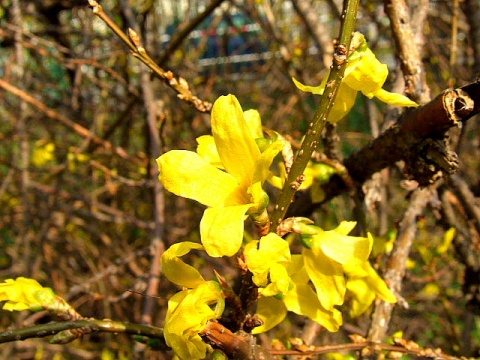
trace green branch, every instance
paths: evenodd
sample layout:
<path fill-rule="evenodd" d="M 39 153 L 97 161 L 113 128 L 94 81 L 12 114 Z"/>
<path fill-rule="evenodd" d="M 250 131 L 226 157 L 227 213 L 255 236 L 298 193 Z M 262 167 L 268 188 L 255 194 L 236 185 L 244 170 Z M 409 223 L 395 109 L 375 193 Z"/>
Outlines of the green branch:
<path fill-rule="evenodd" d="M 83 319 L 83 320 L 60 322 L 54 322 L 17 329 L 8 330 L 0 333 L 0 343 L 5 343 L 9 342 L 49 336 L 55 335 L 65 331 L 78 330 L 77 334 L 81 336 L 84 333 L 98 332 L 123 333 L 163 340 L 163 329 L 156 327 L 138 324 L 126 323 L 109 320 Z M 64 338 L 60 336 L 53 342 L 62 343 Z"/>
<path fill-rule="evenodd" d="M 344 9 L 342 15 L 342 22 L 340 32 L 339 40 L 335 47 L 333 63 L 331 69 L 323 96 L 310 124 L 307 132 L 302 143 L 301 149 L 297 153 L 294 161 L 271 216 L 271 231 L 276 232 L 278 226 L 284 217 L 296 191 L 297 191 L 304 179 L 303 173 L 314 150 L 317 148 L 321 134 L 327 122 L 330 111 L 333 106 L 347 63 L 348 51 L 355 27 L 359 0 L 344 0 Z"/>

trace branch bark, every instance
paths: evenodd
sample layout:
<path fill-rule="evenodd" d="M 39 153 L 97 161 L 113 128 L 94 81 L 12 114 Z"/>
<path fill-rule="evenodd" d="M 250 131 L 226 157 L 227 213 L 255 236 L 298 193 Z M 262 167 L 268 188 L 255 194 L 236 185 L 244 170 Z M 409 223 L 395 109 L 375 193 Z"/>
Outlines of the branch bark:
<path fill-rule="evenodd" d="M 414 110 L 406 111 L 396 123 L 362 149 L 355 153 L 345 160 L 344 164 L 350 175 L 357 184 L 362 184 L 375 173 L 403 159 L 406 163 L 406 168 L 413 172 L 411 176 L 423 185 L 428 185 L 432 180 L 432 174 L 445 173 L 454 173 L 456 169 L 456 156 L 447 149 L 442 149 L 447 152 L 441 155 L 441 149 L 437 149 L 438 141 L 443 139 L 450 128 L 458 126 L 480 112 L 480 82 L 476 82 L 460 88 L 446 90 L 428 103 Z M 290 207 L 287 217 L 294 216 L 309 216 L 321 203 L 312 203 L 308 190 L 298 194 L 297 199 Z M 346 186 L 338 176 L 334 176 L 323 188 L 325 195 L 322 203 L 327 201 L 347 190 Z"/>

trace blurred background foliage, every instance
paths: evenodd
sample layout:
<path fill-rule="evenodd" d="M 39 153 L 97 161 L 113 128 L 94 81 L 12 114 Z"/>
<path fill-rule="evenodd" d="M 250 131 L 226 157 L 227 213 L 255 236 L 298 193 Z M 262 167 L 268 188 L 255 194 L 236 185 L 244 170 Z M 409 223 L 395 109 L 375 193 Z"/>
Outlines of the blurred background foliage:
<path fill-rule="evenodd" d="M 140 323 L 145 296 L 128 290 L 142 293 L 146 289 L 151 257 L 149 248 L 156 221 L 154 207 L 154 159 L 141 86 L 141 64 L 103 22 L 93 15 L 86 1 L 62 0 L 0 0 L 0 79 L 17 89 L 16 93 L 2 86 L 0 101 L 0 279 L 30 276 L 64 296 L 84 316 Z M 299 92 L 291 80 L 291 75 L 310 86 L 320 83 L 331 62 L 332 40 L 338 33 L 341 0 L 274 1 L 225 1 L 201 23 L 167 57 L 165 52 L 181 29 L 205 10 L 209 0 L 103 0 L 104 11 L 125 31 L 131 15 L 139 25 L 142 41 L 152 58 L 165 68 L 186 79 L 195 95 L 212 103 L 219 95 L 234 93 L 245 109 L 258 108 L 265 126 L 299 143 L 319 99 Z M 468 307 L 465 289 L 465 268 L 450 242 L 455 236 L 438 207 L 431 207 L 420 221 L 402 293 L 411 307 L 395 311 L 390 332 L 403 331 L 404 337 L 427 347 L 440 347 L 451 354 L 479 355 L 480 341 L 479 310 Z M 433 97 L 450 86 L 459 86 L 474 81 L 480 70 L 479 10 L 477 0 L 453 1 L 409 0 L 412 15 L 420 7 L 428 6 L 428 18 L 420 26 L 425 37 L 423 59 Z M 41 339 L 1 345 L 0 353 L 4 359 L 126 359 L 134 357 L 134 340 L 121 335 L 94 334 L 66 346 L 52 345 Z M 196 148 L 196 137 L 209 133 L 209 118 L 178 98 L 172 89 L 153 78 L 155 114 L 162 150 Z M 383 200 L 373 199 L 366 215 L 370 230 L 377 238 L 375 259 L 380 267 L 410 198 L 400 170 L 387 168 L 389 180 L 381 189 Z M 399 111 L 359 96 L 353 112 L 337 128 L 341 158 L 359 149 L 395 119 Z M 357 29 L 365 34 L 372 51 L 391 68 L 386 88 L 403 92 L 403 82 L 382 0 L 362 0 Z M 198 204 L 166 193 L 163 217 L 163 239 L 165 246 L 184 240 L 199 241 L 198 226 L 203 208 Z M 450 136 L 460 156 L 460 173 L 475 195 L 480 197 L 479 170 L 480 149 L 477 116 Z M 320 207 L 313 215 L 321 226 L 332 228 L 342 220 L 354 219 L 352 200 L 345 194 Z M 369 316 L 351 320 L 346 313 L 346 326 L 337 334 L 317 333 L 315 345 L 343 343 L 351 333 L 365 334 Z M 268 347 L 274 338 L 285 339 L 307 333 L 312 324 L 294 315 L 275 330 L 259 338 Z M 235 260 L 198 258 L 190 261 L 210 276 L 212 266 L 228 279 L 235 279 Z M 46 314 L 1 313 L 0 329 L 50 321 Z M 162 277 L 152 323 L 162 327 L 168 297 L 176 290 Z M 172 354 L 144 349 L 139 358 L 168 359 Z M 314 22 L 308 22 L 298 10 L 298 3 L 307 4 Z M 93 135 L 126 151 L 123 157 L 101 142 L 92 141 Z"/>

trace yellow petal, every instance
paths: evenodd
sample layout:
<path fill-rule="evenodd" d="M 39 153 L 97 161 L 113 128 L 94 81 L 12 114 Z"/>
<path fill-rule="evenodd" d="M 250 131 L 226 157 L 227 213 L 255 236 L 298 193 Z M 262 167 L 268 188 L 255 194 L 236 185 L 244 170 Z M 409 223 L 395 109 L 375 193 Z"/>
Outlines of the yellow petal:
<path fill-rule="evenodd" d="M 269 272 L 269 277 L 270 283 L 265 287 L 259 289 L 259 293 L 263 296 L 268 297 L 279 295 L 285 295 L 289 291 L 290 287 L 290 279 L 288 275 L 287 270 L 283 265 L 276 263 L 270 267 Z"/>
<path fill-rule="evenodd" d="M 329 73 L 324 77 L 324 78 L 322 82 L 319 86 L 308 86 L 303 84 L 297 80 L 293 77 L 292 78 L 293 81 L 296 87 L 302 91 L 307 92 L 318 95 L 323 95 L 326 83 L 326 79 L 328 79 Z"/>
<path fill-rule="evenodd" d="M 375 299 L 375 293 L 369 289 L 364 279 L 361 278 L 357 279 L 349 279 L 347 282 L 347 289 L 353 296 L 349 313 L 353 317 L 357 317 L 364 313 L 368 309 Z"/>
<path fill-rule="evenodd" d="M 38 311 L 50 305 L 55 304 L 57 299 L 55 294 L 52 289 L 43 286 L 33 279 L 22 277 L 14 279 L 6 279 L 4 283 L 0 283 L 0 301 L 7 301 L 3 308 L 10 311 L 17 311 L 29 309 L 33 311 Z"/>
<path fill-rule="evenodd" d="M 185 360 L 192 360 L 203 359 L 206 355 L 206 345 L 202 340 L 199 334 L 205 327 L 208 321 L 219 317 L 221 312 L 211 308 L 213 305 L 217 308 L 223 309 L 224 303 L 222 292 L 218 283 L 212 281 L 204 282 L 194 289 L 183 291 L 174 295 L 169 301 L 166 320 L 164 330 L 164 335 L 167 345 L 171 347 L 179 358 Z"/>
<path fill-rule="evenodd" d="M 308 274 L 304 265 L 304 259 L 303 255 L 297 254 L 291 255 L 291 261 L 288 267 L 288 272 L 291 279 L 295 284 L 305 284 L 309 282 L 309 278 Z"/>
<path fill-rule="evenodd" d="M 216 207 L 226 206 L 233 204 L 244 203 L 248 201 L 246 194 L 243 194 L 238 187 L 238 184 L 232 176 L 218 169 L 204 160 L 197 154 L 193 152 L 182 150 L 173 150 L 164 154 L 157 159 L 160 173 L 160 180 L 167 190 L 177 195 L 195 200 L 207 206 Z"/>
<path fill-rule="evenodd" d="M 263 135 L 261 119 L 260 115 L 258 111 L 254 109 L 250 109 L 245 111 L 244 112 L 244 117 L 251 134 L 254 139 L 263 138 Z"/>
<path fill-rule="evenodd" d="M 374 290 L 379 297 L 383 300 L 394 304 L 397 300 L 395 296 L 392 292 L 388 287 L 384 281 L 378 274 L 368 261 L 364 264 L 368 272 L 368 276 L 366 280 L 370 288 Z"/>
<path fill-rule="evenodd" d="M 381 101 L 385 103 L 397 106 L 416 107 L 420 105 L 415 102 L 411 100 L 407 97 L 401 94 L 389 92 L 383 89 L 379 89 L 374 95 Z"/>
<path fill-rule="evenodd" d="M 250 242 L 245 248 L 245 259 L 248 269 L 254 274 L 259 274 L 266 273 L 274 264 L 279 263 L 287 264 L 290 260 L 291 256 L 290 253 L 289 244 L 284 239 L 273 233 L 269 233 L 269 234 L 261 238 L 259 242 Z M 256 246 L 258 243 L 258 249 Z M 257 284 L 257 285 L 261 286 L 263 285 Z"/>
<path fill-rule="evenodd" d="M 228 173 L 232 175 L 241 186 L 245 189 L 253 183 L 252 181 L 255 168 L 255 163 L 260 154 L 260 152 L 244 118 L 242 109 L 236 97 L 232 95 L 219 97 L 214 104 L 212 110 L 212 131 L 216 146 L 221 160 Z"/>
<path fill-rule="evenodd" d="M 333 106 L 330 111 L 328 118 L 329 123 L 336 123 L 343 119 L 350 111 L 355 103 L 356 96 L 358 91 L 350 87 L 344 82 L 342 82 L 339 87 Z M 324 78 L 322 82 L 319 86 L 308 86 L 301 83 L 294 78 L 292 78 L 295 85 L 301 90 L 305 92 L 310 92 L 314 94 L 323 95 L 326 84 L 328 77 L 328 73 Z"/>
<path fill-rule="evenodd" d="M 388 75 L 388 68 L 386 64 L 382 64 L 375 56 L 371 50 L 367 47 L 363 52 L 356 51 L 362 54 L 361 55 L 358 61 L 355 62 L 355 66 L 353 66 L 345 73 L 344 82 L 353 89 L 360 91 L 367 97 L 372 98 L 377 91 L 382 88 Z M 350 67 L 347 64 L 347 69 Z"/>
<path fill-rule="evenodd" d="M 331 311 L 328 311 L 323 308 L 317 296 L 309 284 L 297 284 L 294 289 L 290 290 L 285 296 L 283 300 L 288 310 L 300 315 L 306 316 L 309 318 L 325 327 L 329 331 L 334 332 L 338 330 L 342 323 L 342 318 L 341 314 L 336 308 Z"/>
<path fill-rule="evenodd" d="M 190 242 L 182 242 L 173 245 L 163 253 L 162 258 L 162 268 L 165 275 L 170 281 L 180 286 L 190 288 L 196 287 L 205 281 L 199 272 L 193 267 L 183 262 L 180 257 L 188 253 L 193 249 L 200 250 L 204 250 L 204 248 L 201 244 Z"/>
<path fill-rule="evenodd" d="M 221 162 L 214 140 L 213 136 L 209 135 L 203 135 L 196 139 L 198 144 L 197 149 L 197 154 L 201 156 L 205 161 L 218 168 L 223 169 L 223 165 Z"/>
<path fill-rule="evenodd" d="M 343 304 L 346 288 L 343 270 L 341 264 L 332 260 L 328 257 L 317 247 L 311 250 L 303 249 L 305 267 L 310 279 L 314 285 L 319 300 L 323 308 L 329 311 L 334 311 L 334 306 Z"/>
<path fill-rule="evenodd" d="M 373 238 L 369 237 L 368 238 L 343 235 L 337 231 L 338 229 L 327 231 L 323 231 L 313 236 L 314 240 L 320 247 L 323 253 L 330 258 L 341 264 L 345 264 L 351 262 L 355 262 L 362 263 L 368 259 L 373 242 Z"/>
<path fill-rule="evenodd" d="M 283 321 L 287 313 L 287 309 L 282 301 L 271 297 L 263 297 L 258 300 L 257 307 L 256 315 L 263 321 L 263 325 L 260 326 L 253 329 L 252 334 L 257 334 L 265 332 L 269 330 L 277 325 Z"/>
<path fill-rule="evenodd" d="M 248 215 L 250 215 L 254 217 L 259 215 L 263 213 L 269 203 L 269 199 L 268 194 L 264 191 L 260 182 L 256 182 L 246 190 L 251 199 L 252 206 L 249 211 Z"/>
<path fill-rule="evenodd" d="M 283 146 L 282 141 L 278 140 L 268 145 L 268 146 L 261 154 L 257 159 L 255 166 L 255 171 L 253 179 L 253 183 L 259 182 L 263 184 L 265 180 L 269 177 L 270 173 L 270 167 L 275 156 L 282 150 Z"/>
<path fill-rule="evenodd" d="M 396 298 L 382 279 L 367 260 L 363 264 L 357 265 L 350 264 L 343 267 L 348 277 L 347 288 L 353 296 L 351 315 L 354 316 L 358 316 L 367 310 L 374 300 L 377 295 L 383 300 L 392 303 L 396 303 Z"/>
<path fill-rule="evenodd" d="M 328 117 L 328 121 L 333 124 L 338 122 L 348 115 L 348 114 L 354 106 L 357 94 L 356 90 L 350 87 L 343 82 L 340 85 L 340 86 L 333 105 L 331 109 Z"/>
<path fill-rule="evenodd" d="M 208 255 L 213 257 L 232 256 L 239 250 L 243 240 L 245 214 L 253 204 L 245 204 L 247 205 L 232 206 L 221 208 L 212 208 L 206 209 L 202 218 L 200 225 L 201 240 Z"/>

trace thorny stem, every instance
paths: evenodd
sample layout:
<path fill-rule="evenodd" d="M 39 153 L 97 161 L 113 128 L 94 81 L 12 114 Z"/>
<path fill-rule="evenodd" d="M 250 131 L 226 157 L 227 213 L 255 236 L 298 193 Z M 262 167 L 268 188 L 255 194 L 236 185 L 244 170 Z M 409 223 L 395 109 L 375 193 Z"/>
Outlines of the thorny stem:
<path fill-rule="evenodd" d="M 318 145 L 319 138 L 327 122 L 330 111 L 333 106 L 347 63 L 348 51 L 355 26 L 359 0 L 344 0 L 344 6 L 339 41 L 335 48 L 333 63 L 323 96 L 310 124 L 309 128 L 302 143 L 301 149 L 297 153 L 295 159 L 284 186 L 277 200 L 277 202 L 271 216 L 271 231 L 274 233 L 284 217 L 287 210 L 294 196 L 304 178 L 303 173 L 313 152 Z"/>

